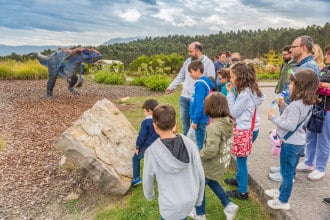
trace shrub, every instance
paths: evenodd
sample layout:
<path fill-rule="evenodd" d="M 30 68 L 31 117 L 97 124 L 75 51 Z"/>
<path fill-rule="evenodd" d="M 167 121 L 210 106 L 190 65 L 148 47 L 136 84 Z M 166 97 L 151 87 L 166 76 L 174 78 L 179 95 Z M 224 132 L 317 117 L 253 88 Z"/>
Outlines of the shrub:
<path fill-rule="evenodd" d="M 125 83 L 125 79 L 120 74 L 113 72 L 109 72 L 105 70 L 101 70 L 95 74 L 95 81 L 99 83 L 115 85 L 121 85 Z"/>
<path fill-rule="evenodd" d="M 279 73 L 271 72 L 272 73 L 263 72 L 259 72 L 258 71 L 257 76 L 259 80 L 262 79 L 279 79 Z"/>
<path fill-rule="evenodd" d="M 170 80 L 170 79 L 163 75 L 153 75 L 148 77 L 147 76 L 145 83 L 146 87 L 150 89 L 150 90 L 157 91 L 164 91 L 169 85 L 171 81 Z"/>
<path fill-rule="evenodd" d="M 134 77 L 130 83 L 132 85 L 145 86 L 145 82 L 147 78 L 148 77 L 139 76 L 138 77 Z"/>
<path fill-rule="evenodd" d="M 23 63 L 24 62 L 19 62 L 12 60 L 7 60 L 5 61 L 0 63 L 0 79 L 8 80 L 13 79 L 43 79 L 47 78 L 48 72 L 47 68 L 46 67 L 41 65 L 37 60 L 30 60 Z"/>

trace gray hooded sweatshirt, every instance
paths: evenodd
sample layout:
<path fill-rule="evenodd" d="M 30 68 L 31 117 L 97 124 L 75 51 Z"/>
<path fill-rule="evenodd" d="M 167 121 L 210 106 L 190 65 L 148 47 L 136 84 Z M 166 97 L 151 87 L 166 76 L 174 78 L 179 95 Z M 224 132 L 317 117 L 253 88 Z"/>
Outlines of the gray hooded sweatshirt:
<path fill-rule="evenodd" d="M 156 139 L 152 145 L 146 150 L 144 157 L 143 180 L 143 187 L 144 195 L 147 200 L 151 200 L 155 198 L 154 187 L 154 180 L 156 177 L 158 188 L 158 202 L 161 216 L 166 219 L 171 220 L 177 220 L 186 218 L 194 207 L 195 206 L 201 205 L 204 193 L 205 183 L 205 178 L 197 146 L 190 139 L 182 135 L 180 135 L 172 139 Z"/>

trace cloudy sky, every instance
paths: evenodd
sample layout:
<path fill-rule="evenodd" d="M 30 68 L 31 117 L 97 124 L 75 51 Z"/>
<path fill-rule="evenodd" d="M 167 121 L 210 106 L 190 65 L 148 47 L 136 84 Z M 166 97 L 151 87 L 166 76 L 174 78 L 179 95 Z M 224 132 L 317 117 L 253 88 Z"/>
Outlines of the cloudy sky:
<path fill-rule="evenodd" d="M 330 20 L 329 12 L 330 0 L 175 0 L 68 0 L 0 0 L 0 44 L 11 45 L 61 45 L 65 46 L 74 45 L 99 45 L 110 39 L 120 37 L 149 36 L 153 37 L 179 34 L 188 35 L 206 35 L 214 33 L 242 30 L 250 30 L 286 27 L 299 28 L 314 24 L 322 26 Z"/>

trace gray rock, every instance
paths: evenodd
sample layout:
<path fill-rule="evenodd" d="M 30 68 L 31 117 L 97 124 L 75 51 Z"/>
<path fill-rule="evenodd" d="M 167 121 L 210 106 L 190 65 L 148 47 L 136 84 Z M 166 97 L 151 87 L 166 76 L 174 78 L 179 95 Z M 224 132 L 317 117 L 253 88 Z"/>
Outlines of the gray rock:
<path fill-rule="evenodd" d="M 56 140 L 55 145 L 65 156 L 80 168 L 86 169 L 94 181 L 99 184 L 104 191 L 113 194 L 124 195 L 129 189 L 131 184 L 132 172 L 132 156 L 134 152 L 137 133 L 130 123 L 114 104 L 106 99 L 98 101 L 94 106 L 83 113 L 81 117 Z"/>

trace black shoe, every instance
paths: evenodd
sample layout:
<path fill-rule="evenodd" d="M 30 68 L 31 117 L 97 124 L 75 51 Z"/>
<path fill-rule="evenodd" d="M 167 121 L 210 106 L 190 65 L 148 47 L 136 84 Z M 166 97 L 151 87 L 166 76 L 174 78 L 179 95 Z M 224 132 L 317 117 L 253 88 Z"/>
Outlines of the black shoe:
<path fill-rule="evenodd" d="M 225 179 L 224 182 L 225 183 L 232 186 L 238 186 L 238 183 L 236 179 Z"/>
<path fill-rule="evenodd" d="M 249 196 L 248 197 L 248 193 L 242 193 L 237 190 L 231 190 L 233 191 L 228 191 L 226 192 L 227 196 L 234 198 L 236 198 L 242 200 L 248 200 Z"/>
<path fill-rule="evenodd" d="M 323 201 L 325 204 L 330 206 L 330 198 L 324 198 Z"/>
<path fill-rule="evenodd" d="M 303 150 L 300 155 L 300 157 L 305 157 L 305 152 Z"/>

